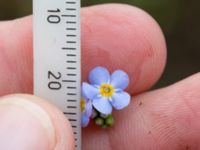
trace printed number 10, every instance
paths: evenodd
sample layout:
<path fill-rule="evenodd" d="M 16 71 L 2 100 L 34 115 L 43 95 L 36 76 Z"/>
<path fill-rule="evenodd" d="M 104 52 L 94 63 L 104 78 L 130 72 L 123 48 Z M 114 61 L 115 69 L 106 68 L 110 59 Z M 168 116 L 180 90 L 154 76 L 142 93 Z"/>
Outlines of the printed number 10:
<path fill-rule="evenodd" d="M 57 24 L 61 22 L 61 17 L 59 15 L 60 11 L 61 13 L 60 9 L 55 9 L 57 10 L 49 10 L 47 11 L 49 14 L 47 18 L 47 21 L 52 24 Z"/>

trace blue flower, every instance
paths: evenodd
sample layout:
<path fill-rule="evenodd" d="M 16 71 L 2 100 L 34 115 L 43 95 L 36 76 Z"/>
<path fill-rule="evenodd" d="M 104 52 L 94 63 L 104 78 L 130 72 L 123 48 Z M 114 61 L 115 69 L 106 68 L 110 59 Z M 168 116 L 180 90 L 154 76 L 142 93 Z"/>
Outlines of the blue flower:
<path fill-rule="evenodd" d="M 92 100 L 92 104 L 94 108 L 103 114 L 110 114 L 112 113 L 112 109 L 113 107 L 118 110 L 120 110 L 128 106 L 130 102 L 130 95 L 126 92 L 123 91 L 128 87 L 129 82 L 129 78 L 127 74 L 123 71 L 121 70 L 117 70 L 110 75 L 110 74 L 106 68 L 100 67 L 96 67 L 90 72 L 89 76 L 89 80 L 90 84 L 84 82 L 82 86 L 82 90 L 85 95 L 87 98 Z"/>
<path fill-rule="evenodd" d="M 81 105 L 80 103 L 81 107 L 81 126 L 84 127 L 85 127 L 89 124 L 90 118 L 92 114 L 93 108 L 92 109 L 92 104 L 91 100 L 87 99 L 84 95 L 83 93 L 82 97 L 83 96 L 81 99 Z"/>

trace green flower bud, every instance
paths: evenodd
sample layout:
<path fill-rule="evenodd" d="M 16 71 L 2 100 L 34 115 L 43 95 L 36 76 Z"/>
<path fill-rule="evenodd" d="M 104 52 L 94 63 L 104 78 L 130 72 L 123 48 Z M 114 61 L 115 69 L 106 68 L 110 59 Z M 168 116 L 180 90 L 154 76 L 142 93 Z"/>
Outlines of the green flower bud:
<path fill-rule="evenodd" d="M 105 129 L 109 127 L 108 125 L 104 124 L 100 126 L 102 127 L 100 128 L 104 128 Z"/>
<path fill-rule="evenodd" d="M 104 124 L 104 120 L 101 118 L 99 117 L 95 119 L 95 123 L 100 126 L 102 126 Z"/>
<path fill-rule="evenodd" d="M 111 126 L 114 124 L 114 119 L 112 115 L 109 115 L 106 119 L 105 121 L 106 125 Z"/>

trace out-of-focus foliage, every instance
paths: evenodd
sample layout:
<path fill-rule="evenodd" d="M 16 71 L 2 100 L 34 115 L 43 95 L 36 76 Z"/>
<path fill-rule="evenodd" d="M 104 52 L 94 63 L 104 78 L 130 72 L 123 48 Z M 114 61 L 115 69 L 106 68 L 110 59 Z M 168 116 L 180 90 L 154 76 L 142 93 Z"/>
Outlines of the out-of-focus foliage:
<path fill-rule="evenodd" d="M 33 13 L 32 12 L 32 1 L 30 0 L 0 0 L 0 20 L 7 20 L 12 19 L 23 16 L 29 14 Z"/>
<path fill-rule="evenodd" d="M 162 27 L 166 34 L 170 33 L 179 18 L 180 18 L 181 12 L 185 4 L 184 0 L 82 0 L 82 6 L 87 6 L 96 4 L 109 3 L 121 3 L 128 4 L 140 7 L 150 13 L 159 23 Z M 32 11 L 32 1 L 30 0 L 0 0 L 0 20 L 6 19 L 10 19 L 21 16 L 25 14 L 30 14 Z"/>

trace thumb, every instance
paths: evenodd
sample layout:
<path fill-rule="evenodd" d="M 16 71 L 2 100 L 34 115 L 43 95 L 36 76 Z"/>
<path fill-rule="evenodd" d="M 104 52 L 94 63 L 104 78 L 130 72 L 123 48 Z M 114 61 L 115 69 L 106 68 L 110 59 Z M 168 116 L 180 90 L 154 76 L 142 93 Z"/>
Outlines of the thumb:
<path fill-rule="evenodd" d="M 0 98 L 0 149 L 7 150 L 15 149 L 16 150 L 67 150 L 73 150 L 74 148 L 73 134 L 71 129 L 70 124 L 62 113 L 54 106 L 41 99 L 40 98 L 28 95 L 11 95 Z"/>

